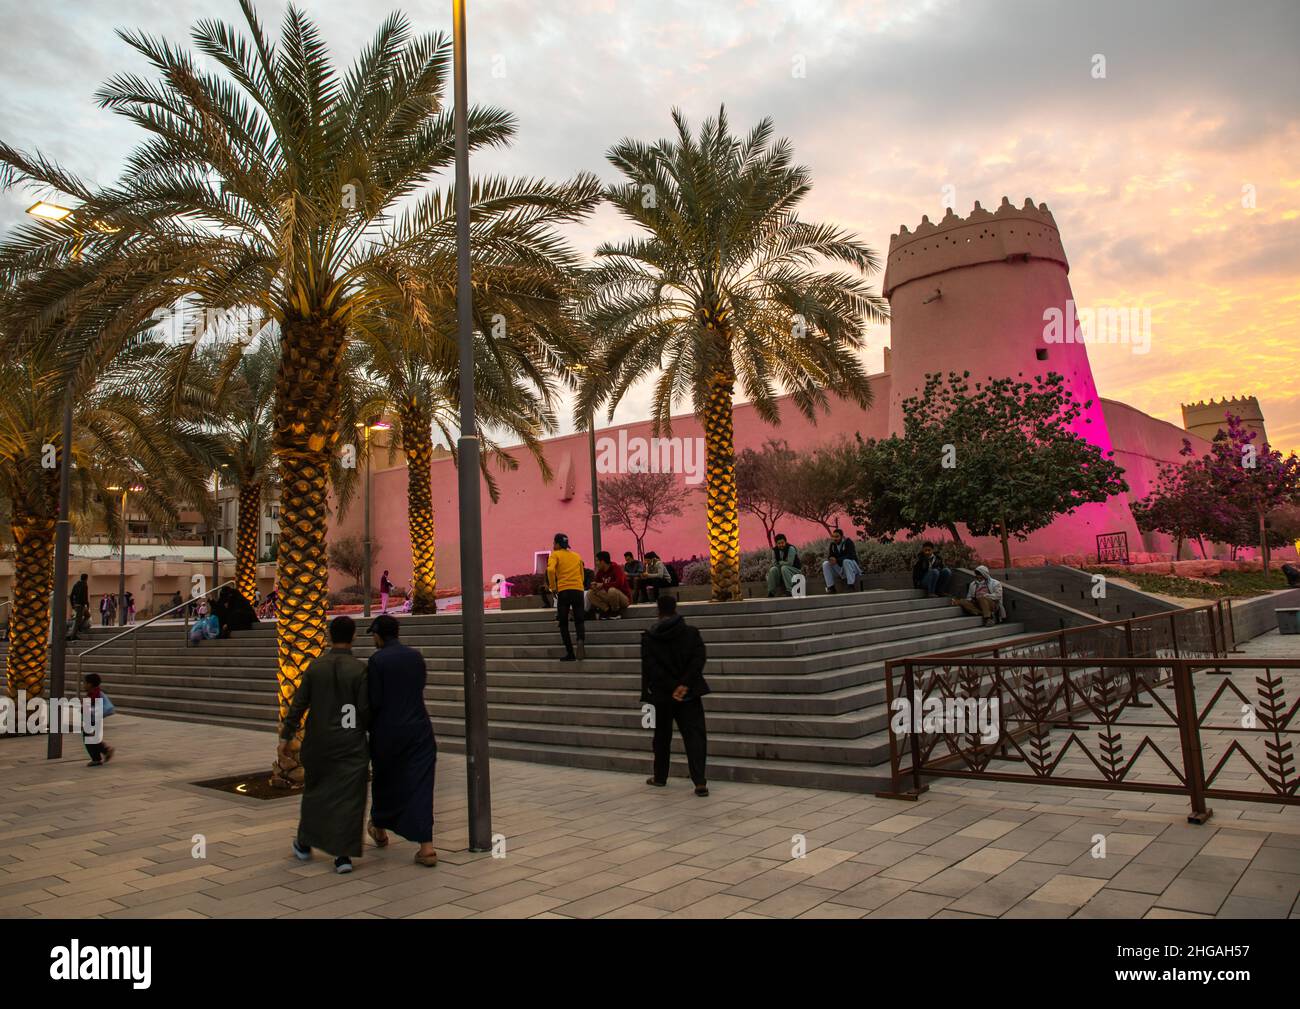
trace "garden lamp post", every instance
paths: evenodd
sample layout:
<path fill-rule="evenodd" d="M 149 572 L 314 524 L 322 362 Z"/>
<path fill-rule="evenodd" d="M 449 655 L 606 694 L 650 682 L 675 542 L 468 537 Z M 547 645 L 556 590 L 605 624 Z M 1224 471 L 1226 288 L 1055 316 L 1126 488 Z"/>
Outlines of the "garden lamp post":
<path fill-rule="evenodd" d="M 363 590 L 364 600 L 363 616 L 368 619 L 371 615 L 372 563 L 371 476 L 372 468 L 370 442 L 370 432 L 376 430 L 388 430 L 392 426 L 388 423 L 377 418 L 371 422 L 365 423 L 358 422 L 356 426 L 364 431 L 364 451 L 366 466 L 366 472 L 364 494 L 364 559 Z"/>

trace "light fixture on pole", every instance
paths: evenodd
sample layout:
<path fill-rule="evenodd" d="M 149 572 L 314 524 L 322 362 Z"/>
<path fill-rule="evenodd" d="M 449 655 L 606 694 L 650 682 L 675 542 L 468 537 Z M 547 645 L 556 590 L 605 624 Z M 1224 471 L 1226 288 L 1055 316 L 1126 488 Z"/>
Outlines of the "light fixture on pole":
<path fill-rule="evenodd" d="M 460 434 L 458 440 L 458 483 L 462 602 L 462 621 L 469 848 L 472 852 L 491 849 L 491 810 L 485 652 L 480 483 L 480 447 L 476 422 L 470 243 L 470 186 L 468 162 L 465 0 L 452 0 L 455 155 L 455 208 L 457 255 L 457 306 L 460 382 Z"/>
<path fill-rule="evenodd" d="M 364 451 L 366 467 L 366 473 L 364 495 L 364 518 L 365 534 L 364 538 L 363 617 L 371 617 L 372 563 L 371 476 L 372 466 L 370 452 L 370 431 L 375 430 L 390 430 L 391 424 L 377 418 L 373 421 L 368 423 L 357 422 L 356 426 L 364 431 Z"/>

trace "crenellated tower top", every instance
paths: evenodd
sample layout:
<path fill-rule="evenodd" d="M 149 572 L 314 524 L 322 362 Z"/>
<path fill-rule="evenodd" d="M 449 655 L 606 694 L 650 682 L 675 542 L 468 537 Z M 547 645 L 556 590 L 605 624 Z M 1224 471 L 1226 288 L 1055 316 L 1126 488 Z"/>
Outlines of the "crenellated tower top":
<path fill-rule="evenodd" d="M 950 208 L 939 223 L 932 223 L 926 215 L 913 233 L 905 225 L 891 237 L 883 288 L 886 297 L 903 284 L 958 268 L 984 263 L 1036 259 L 1058 262 L 1068 274 L 1069 266 L 1056 223 L 1046 204 L 1036 205 L 1027 197 L 1022 208 L 1015 208 L 1005 196 L 996 212 L 986 211 L 977 200 L 970 214 L 963 219 Z"/>
<path fill-rule="evenodd" d="M 1217 431 L 1225 426 L 1225 418 L 1230 415 L 1238 417 L 1246 429 L 1255 431 L 1261 442 L 1268 440 L 1261 406 L 1256 396 L 1229 397 L 1181 405 L 1184 430 L 1212 441 Z"/>

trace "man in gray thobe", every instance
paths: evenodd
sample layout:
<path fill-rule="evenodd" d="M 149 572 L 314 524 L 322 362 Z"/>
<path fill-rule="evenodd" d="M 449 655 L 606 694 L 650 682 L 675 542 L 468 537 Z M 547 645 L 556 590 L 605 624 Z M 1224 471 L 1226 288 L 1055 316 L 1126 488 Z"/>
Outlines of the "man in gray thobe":
<path fill-rule="evenodd" d="M 282 727 L 279 751 L 283 763 L 290 755 L 290 745 L 306 713 L 305 733 L 299 757 L 305 774 L 298 832 L 293 844 L 294 855 L 301 860 L 309 859 L 315 846 L 335 856 L 335 870 L 340 873 L 352 872 L 351 857 L 362 855 L 364 819 L 369 767 L 368 731 L 370 714 L 366 666 L 351 655 L 356 622 L 342 615 L 330 622 L 331 651 L 314 659 L 305 672 Z"/>

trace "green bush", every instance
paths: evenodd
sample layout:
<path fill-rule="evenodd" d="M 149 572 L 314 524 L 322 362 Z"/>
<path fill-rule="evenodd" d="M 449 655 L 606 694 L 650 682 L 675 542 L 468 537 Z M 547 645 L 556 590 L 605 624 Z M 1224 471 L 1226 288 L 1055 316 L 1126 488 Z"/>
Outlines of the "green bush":
<path fill-rule="evenodd" d="M 910 572 L 921 547 L 920 541 L 882 543 L 873 541 L 855 543 L 860 566 L 865 574 Z M 764 582 L 773 558 L 771 547 L 741 553 L 740 574 L 742 582 Z M 800 558 L 802 571 L 808 580 L 820 579 L 822 565 L 828 554 L 829 538 L 822 538 L 803 545 L 796 545 Z M 980 560 L 969 545 L 946 541 L 935 544 L 949 568 L 973 568 Z M 704 585 L 710 583 L 710 568 L 708 559 L 687 563 L 682 579 L 685 585 Z"/>

